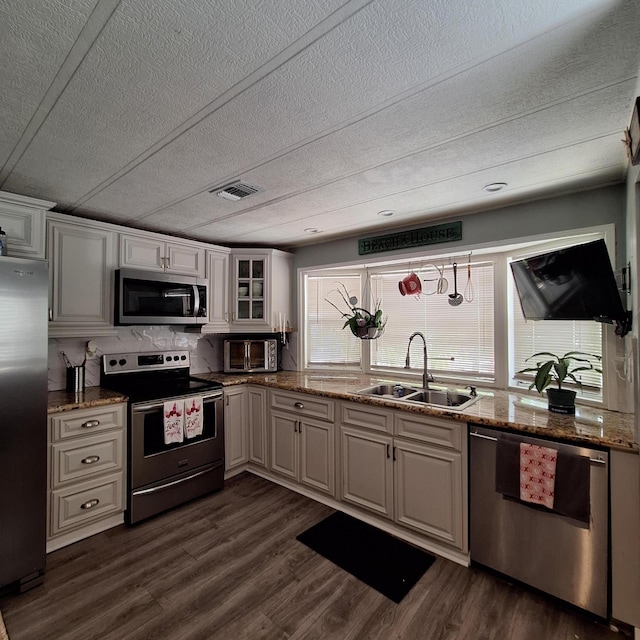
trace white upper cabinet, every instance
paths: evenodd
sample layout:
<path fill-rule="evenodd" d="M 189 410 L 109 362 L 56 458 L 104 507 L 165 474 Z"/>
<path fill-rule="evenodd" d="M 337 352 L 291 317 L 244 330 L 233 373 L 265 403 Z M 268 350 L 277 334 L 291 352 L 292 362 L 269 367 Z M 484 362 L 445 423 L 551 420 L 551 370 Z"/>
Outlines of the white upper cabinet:
<path fill-rule="evenodd" d="M 205 277 L 206 268 L 205 261 L 206 252 L 204 246 L 199 243 L 182 242 L 173 240 L 169 241 L 167 237 L 158 236 L 154 234 L 142 235 L 121 233 L 120 238 L 120 256 L 119 263 L 120 267 L 143 269 L 190 276 Z"/>
<path fill-rule="evenodd" d="M 53 337 L 74 337 L 112 335 L 116 333 L 113 323 L 113 275 L 115 267 L 115 254 L 117 234 L 110 226 L 59 214 L 49 214 L 47 222 L 47 256 L 50 262 L 50 312 L 49 335 Z"/>
<path fill-rule="evenodd" d="M 7 192 L 0 191 L 0 226 L 7 236 L 8 255 L 13 257 L 41 259 L 45 258 L 45 232 L 46 212 L 53 207 L 55 203 L 23 196 Z"/>
<path fill-rule="evenodd" d="M 278 250 L 270 249 L 233 249 L 231 253 L 232 268 L 231 281 L 231 331 L 249 332 L 280 331 L 286 329 L 285 323 L 291 321 L 291 303 L 290 299 L 291 285 L 292 255 Z"/>
<path fill-rule="evenodd" d="M 225 333 L 229 331 L 229 249 L 221 247 L 214 250 L 207 250 L 207 275 L 209 286 L 209 303 L 208 312 L 209 322 L 202 327 L 202 333 Z"/>

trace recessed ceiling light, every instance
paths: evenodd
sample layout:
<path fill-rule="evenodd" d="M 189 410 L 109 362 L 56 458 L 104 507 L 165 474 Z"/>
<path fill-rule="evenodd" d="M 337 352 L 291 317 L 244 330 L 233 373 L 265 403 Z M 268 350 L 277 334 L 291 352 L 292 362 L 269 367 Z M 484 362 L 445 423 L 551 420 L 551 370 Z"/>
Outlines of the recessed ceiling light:
<path fill-rule="evenodd" d="M 490 193 L 498 192 L 504 190 L 508 186 L 507 183 L 501 182 L 494 182 L 496 183 L 491 183 L 484 186 L 483 190 Z"/>
<path fill-rule="evenodd" d="M 313 234 L 319 233 L 319 229 L 315 228 L 305 228 L 304 230 L 306 233 Z"/>
<path fill-rule="evenodd" d="M 390 217 L 394 215 L 395 213 L 394 211 L 390 210 L 381 210 L 383 211 L 379 211 L 377 215 L 381 216 L 382 217 Z"/>

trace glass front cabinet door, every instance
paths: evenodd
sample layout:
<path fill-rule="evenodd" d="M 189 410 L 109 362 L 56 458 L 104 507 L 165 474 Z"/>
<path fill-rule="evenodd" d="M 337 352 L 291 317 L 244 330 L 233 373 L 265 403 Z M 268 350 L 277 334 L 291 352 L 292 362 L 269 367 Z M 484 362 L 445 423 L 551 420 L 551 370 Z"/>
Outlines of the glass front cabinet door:
<path fill-rule="evenodd" d="M 286 318 L 291 328 L 291 298 L 292 254 L 274 249 L 255 248 L 231 250 L 230 258 L 231 272 L 230 286 L 231 332 L 268 332 L 279 331 L 279 317 L 284 324 Z"/>
<path fill-rule="evenodd" d="M 264 285 L 265 263 L 264 259 L 240 259 L 238 263 L 237 298 L 238 299 L 237 310 L 237 320 L 263 320 L 265 315 L 264 312 Z"/>

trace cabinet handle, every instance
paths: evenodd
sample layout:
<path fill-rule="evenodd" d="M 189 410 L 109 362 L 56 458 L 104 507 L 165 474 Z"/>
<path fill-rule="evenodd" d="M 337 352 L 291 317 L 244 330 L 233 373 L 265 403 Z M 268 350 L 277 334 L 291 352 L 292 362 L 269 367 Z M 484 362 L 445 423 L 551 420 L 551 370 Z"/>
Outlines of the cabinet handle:
<path fill-rule="evenodd" d="M 387 443 L 386 448 L 387 458 L 390 458 L 390 445 L 388 444 Z"/>
<path fill-rule="evenodd" d="M 100 460 L 100 456 L 96 455 L 92 455 L 94 456 L 89 456 L 81 460 L 81 463 L 89 465 L 97 462 Z"/>
<path fill-rule="evenodd" d="M 301 402 L 298 401 L 294 403 L 294 407 L 298 409 L 302 409 L 304 408 L 304 404 Z"/>
<path fill-rule="evenodd" d="M 170 264 L 170 257 L 165 258 L 166 262 L 165 268 L 169 269 L 171 265 Z"/>
<path fill-rule="evenodd" d="M 100 425 L 100 421 L 98 420 L 88 420 L 81 425 L 81 428 L 90 428 L 95 427 Z"/>
<path fill-rule="evenodd" d="M 226 396 L 225 401 L 226 406 L 229 406 L 229 396 Z"/>
<path fill-rule="evenodd" d="M 393 450 L 393 460 L 396 461 L 396 448 L 394 445 Z"/>
<path fill-rule="evenodd" d="M 86 502 L 81 505 L 80 506 L 81 509 L 86 510 L 90 509 L 98 505 L 99 503 L 99 499 L 93 499 Z"/>
<path fill-rule="evenodd" d="M 294 422 L 294 432 L 298 432 L 298 422 L 296 422 L 298 421 Z"/>
<path fill-rule="evenodd" d="M 53 311 L 51 307 L 49 307 L 48 310 L 48 317 L 49 321 L 53 321 Z"/>

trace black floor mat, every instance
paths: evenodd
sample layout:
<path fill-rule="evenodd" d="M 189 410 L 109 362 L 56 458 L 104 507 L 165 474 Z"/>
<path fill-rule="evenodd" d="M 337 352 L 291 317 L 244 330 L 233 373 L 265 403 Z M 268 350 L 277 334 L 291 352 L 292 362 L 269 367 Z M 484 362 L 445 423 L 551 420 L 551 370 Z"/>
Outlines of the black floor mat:
<path fill-rule="evenodd" d="M 378 529 L 340 512 L 336 512 L 296 537 L 299 541 L 395 602 L 399 603 L 434 561 L 435 557 Z"/>

